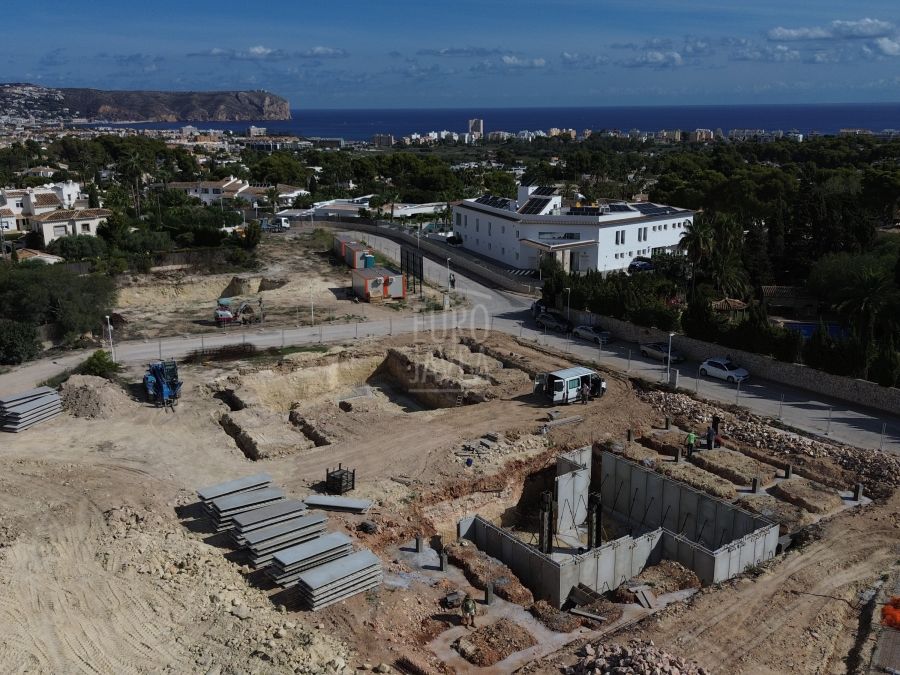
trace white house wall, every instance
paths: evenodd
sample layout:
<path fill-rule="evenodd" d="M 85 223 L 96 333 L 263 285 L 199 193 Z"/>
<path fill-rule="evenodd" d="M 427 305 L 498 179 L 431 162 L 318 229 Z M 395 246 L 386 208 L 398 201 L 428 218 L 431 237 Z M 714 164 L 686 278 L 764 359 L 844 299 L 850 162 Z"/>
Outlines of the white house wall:
<path fill-rule="evenodd" d="M 571 251 L 580 258 L 573 268 L 580 270 L 593 269 L 603 272 L 626 269 L 635 257 L 652 255 L 654 249 L 675 250 L 686 230 L 686 224 L 694 220 L 691 212 L 678 214 L 652 221 L 641 219 L 599 222 L 595 219 L 573 216 L 540 216 L 540 222 L 527 223 L 503 218 L 499 210 L 494 214 L 461 205 L 454 207 L 453 226 L 455 234 L 461 238 L 463 248 L 494 259 L 514 269 L 538 269 L 540 251 L 521 243 L 520 239 L 545 240 L 549 243 L 558 243 L 568 234 L 572 241 L 597 241 L 596 245 Z M 520 215 L 509 210 L 508 215 L 515 218 Z"/>

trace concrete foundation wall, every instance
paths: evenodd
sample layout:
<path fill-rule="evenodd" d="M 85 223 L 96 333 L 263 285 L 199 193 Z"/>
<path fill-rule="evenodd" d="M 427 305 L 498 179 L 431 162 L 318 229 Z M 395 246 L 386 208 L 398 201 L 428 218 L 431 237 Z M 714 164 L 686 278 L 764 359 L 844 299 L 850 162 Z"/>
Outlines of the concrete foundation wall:
<path fill-rule="evenodd" d="M 564 603 L 573 587 L 581 583 L 601 593 L 609 592 L 641 572 L 649 565 L 658 563 L 661 558 L 663 530 L 658 529 L 636 538 L 627 536 L 613 541 L 580 555 L 575 556 L 560 564 L 557 607 Z"/>
<path fill-rule="evenodd" d="M 777 545 L 778 531 L 777 525 L 743 510 L 727 502 L 714 498 L 611 453 L 604 452 L 602 458 L 600 491 L 603 508 L 616 514 L 638 528 L 663 528 L 662 557 L 677 561 L 694 571 L 705 584 L 717 583 L 774 556 Z"/>

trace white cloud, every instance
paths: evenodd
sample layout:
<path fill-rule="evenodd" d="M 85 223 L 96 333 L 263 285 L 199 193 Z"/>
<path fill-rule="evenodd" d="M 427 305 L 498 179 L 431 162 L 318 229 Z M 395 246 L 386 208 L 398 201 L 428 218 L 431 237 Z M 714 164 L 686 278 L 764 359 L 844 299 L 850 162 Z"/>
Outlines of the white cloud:
<path fill-rule="evenodd" d="M 835 20 L 828 26 L 799 27 L 795 28 L 776 27 L 768 31 L 767 37 L 773 41 L 792 41 L 869 38 L 883 37 L 892 34 L 895 28 L 892 23 L 878 19 L 864 18 L 856 21 L 849 21 Z"/>
<path fill-rule="evenodd" d="M 347 56 L 348 54 L 345 49 L 323 46 L 316 46 L 298 53 L 296 55 L 303 58 L 341 58 Z"/>
<path fill-rule="evenodd" d="M 648 50 L 630 59 L 617 62 L 622 66 L 634 68 L 645 67 L 660 69 L 680 67 L 684 64 L 684 60 L 682 56 L 679 52 L 672 50 L 667 51 L 655 50 Z"/>
<path fill-rule="evenodd" d="M 595 55 L 573 52 L 563 51 L 560 55 L 560 61 L 565 66 L 576 69 L 588 69 L 607 64 L 609 61 L 608 57 L 601 55 Z"/>
<path fill-rule="evenodd" d="M 882 54 L 889 56 L 900 56 L 900 39 L 894 38 L 883 37 L 874 41 L 876 46 Z"/>
<path fill-rule="evenodd" d="M 792 49 L 784 45 L 770 45 L 758 46 L 749 44 L 736 49 L 730 56 L 731 60 L 736 61 L 782 62 L 788 62 L 797 61 L 802 57 L 798 50 Z"/>
<path fill-rule="evenodd" d="M 546 64 L 546 60 L 543 58 L 524 59 L 514 55 L 504 55 L 501 59 L 504 66 L 515 68 L 543 68 Z"/>

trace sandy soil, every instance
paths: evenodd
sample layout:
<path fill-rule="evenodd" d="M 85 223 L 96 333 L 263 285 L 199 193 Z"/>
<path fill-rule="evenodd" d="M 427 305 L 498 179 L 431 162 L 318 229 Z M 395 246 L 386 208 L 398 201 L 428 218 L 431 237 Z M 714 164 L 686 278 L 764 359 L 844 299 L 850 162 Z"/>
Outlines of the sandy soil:
<path fill-rule="evenodd" d="M 720 476 L 740 486 L 749 486 L 754 478 L 760 478 L 760 485 L 766 485 L 774 479 L 777 473 L 775 467 L 757 461 L 738 452 L 725 449 L 714 449 L 695 452 L 692 456 L 692 462 L 703 469 Z"/>
<path fill-rule="evenodd" d="M 395 303 L 378 304 L 358 303 L 352 300 L 350 270 L 345 265 L 337 264 L 308 230 L 275 236 L 264 236 L 257 253 L 261 268 L 253 272 L 209 274 L 181 268 L 163 268 L 147 274 L 136 274 L 120 279 L 115 312 L 125 322 L 116 326 L 120 339 L 148 338 L 206 332 L 218 329 L 212 317 L 219 297 L 230 297 L 235 307 L 247 301 L 257 313 L 261 299 L 267 325 L 305 325 L 361 319 L 386 319 L 402 312 L 416 311 L 439 296 L 433 289 L 426 289 L 424 299 L 410 298 L 402 306 Z M 236 326 L 226 330 L 239 330 Z"/>

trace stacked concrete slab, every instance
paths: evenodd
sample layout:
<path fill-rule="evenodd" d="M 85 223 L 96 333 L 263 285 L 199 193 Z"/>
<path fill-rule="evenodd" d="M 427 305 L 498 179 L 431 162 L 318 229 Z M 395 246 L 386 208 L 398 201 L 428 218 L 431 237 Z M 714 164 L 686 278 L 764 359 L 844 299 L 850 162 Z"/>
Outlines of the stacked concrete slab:
<path fill-rule="evenodd" d="M 304 502 L 294 499 L 285 499 L 257 509 L 238 514 L 233 519 L 233 527 L 231 531 L 231 536 L 235 544 L 239 548 L 246 546 L 245 536 L 252 532 L 293 520 L 305 514 L 307 507 Z"/>
<path fill-rule="evenodd" d="M 318 610 L 380 585 L 383 579 L 383 572 L 379 558 L 369 550 L 362 550 L 352 554 L 303 572 L 297 577 L 297 585 L 300 602 L 303 607 L 310 610 Z"/>
<path fill-rule="evenodd" d="M 223 532 L 231 529 L 234 525 L 234 518 L 240 514 L 267 506 L 284 499 L 284 493 L 281 489 L 272 487 L 259 489 L 227 495 L 210 500 L 207 509 L 216 531 Z"/>
<path fill-rule="evenodd" d="M 304 499 L 308 506 L 320 509 L 361 513 L 365 513 L 372 505 L 372 500 L 355 499 L 336 496 L 322 495 L 310 495 Z"/>
<path fill-rule="evenodd" d="M 9 396 L 0 399 L 0 429 L 7 432 L 16 433 L 23 431 L 37 424 L 53 418 L 62 413 L 62 405 L 59 393 L 48 387 L 41 387 Z"/>
<path fill-rule="evenodd" d="M 197 492 L 198 497 L 205 506 L 209 504 L 212 500 L 229 495 L 270 487 L 272 479 L 271 476 L 265 473 L 261 473 L 232 480 L 198 489 Z"/>
<path fill-rule="evenodd" d="M 329 533 L 305 543 L 287 548 L 276 553 L 273 558 L 272 563 L 267 569 L 268 573 L 277 584 L 286 588 L 296 585 L 302 572 L 350 555 L 352 550 L 351 539 L 343 533 Z"/>
<path fill-rule="evenodd" d="M 277 552 L 319 537 L 325 529 L 327 519 L 324 514 L 310 514 L 249 532 L 242 539 L 249 550 L 253 567 L 258 568 L 268 565 Z"/>

